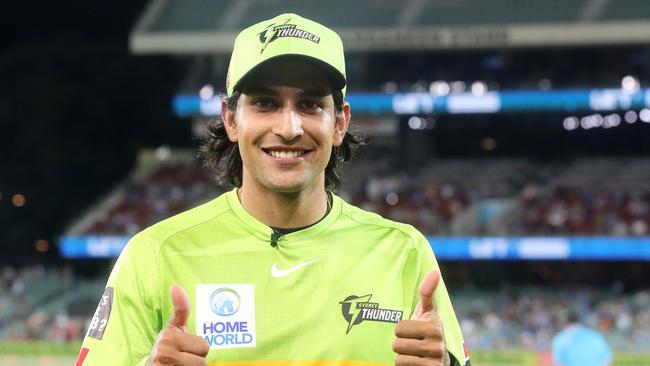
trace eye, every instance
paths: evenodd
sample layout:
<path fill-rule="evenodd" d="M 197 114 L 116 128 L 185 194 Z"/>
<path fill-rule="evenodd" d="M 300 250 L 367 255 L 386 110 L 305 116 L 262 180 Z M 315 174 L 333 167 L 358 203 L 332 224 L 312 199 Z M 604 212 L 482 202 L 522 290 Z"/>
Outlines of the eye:
<path fill-rule="evenodd" d="M 312 100 L 306 99 L 308 100 L 303 100 L 300 102 L 300 106 L 302 109 L 314 111 L 318 110 L 323 108 L 321 103 L 317 102 L 319 101 Z"/>
<path fill-rule="evenodd" d="M 273 107 L 274 106 L 274 102 L 272 99 L 264 97 L 260 97 L 253 100 L 252 104 L 262 109 L 269 109 Z"/>

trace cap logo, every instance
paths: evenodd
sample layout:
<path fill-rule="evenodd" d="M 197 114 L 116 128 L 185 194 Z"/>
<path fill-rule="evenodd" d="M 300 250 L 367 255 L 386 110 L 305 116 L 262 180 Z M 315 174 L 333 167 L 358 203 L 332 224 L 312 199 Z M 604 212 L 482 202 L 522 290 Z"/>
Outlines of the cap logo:
<path fill-rule="evenodd" d="M 315 34 L 299 28 L 294 24 L 288 24 L 291 18 L 287 18 L 282 24 L 277 25 L 273 23 L 266 27 L 259 35 L 259 40 L 262 45 L 262 47 L 259 54 L 263 53 L 267 46 L 272 42 L 279 38 L 289 37 L 300 38 L 308 40 L 318 44 L 320 41 L 320 37 Z"/>

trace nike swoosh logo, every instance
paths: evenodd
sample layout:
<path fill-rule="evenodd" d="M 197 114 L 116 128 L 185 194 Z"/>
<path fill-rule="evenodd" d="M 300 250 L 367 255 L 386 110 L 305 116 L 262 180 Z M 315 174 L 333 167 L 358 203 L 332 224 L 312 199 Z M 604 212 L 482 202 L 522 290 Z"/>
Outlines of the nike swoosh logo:
<path fill-rule="evenodd" d="M 284 277 L 302 268 L 310 265 L 318 261 L 319 261 L 319 259 L 315 259 L 307 262 L 304 262 L 293 267 L 288 268 L 283 270 L 278 269 L 277 267 L 277 263 L 273 263 L 271 270 L 271 275 L 276 278 L 279 278 Z"/>

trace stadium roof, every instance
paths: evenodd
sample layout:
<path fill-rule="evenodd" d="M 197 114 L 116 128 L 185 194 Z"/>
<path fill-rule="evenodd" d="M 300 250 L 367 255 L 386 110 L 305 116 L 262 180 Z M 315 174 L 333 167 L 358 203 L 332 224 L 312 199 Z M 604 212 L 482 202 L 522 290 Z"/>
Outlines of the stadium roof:
<path fill-rule="evenodd" d="M 408 0 L 401 1 L 385 0 L 340 0 L 318 1 L 291 0 L 151 0 L 131 35 L 131 50 L 136 53 L 169 53 L 184 54 L 229 53 L 236 34 L 245 27 L 284 12 L 293 12 L 328 25 L 340 33 L 348 51 L 367 51 L 454 48 L 476 48 L 648 43 L 650 39 L 650 7 L 647 0 Z"/>

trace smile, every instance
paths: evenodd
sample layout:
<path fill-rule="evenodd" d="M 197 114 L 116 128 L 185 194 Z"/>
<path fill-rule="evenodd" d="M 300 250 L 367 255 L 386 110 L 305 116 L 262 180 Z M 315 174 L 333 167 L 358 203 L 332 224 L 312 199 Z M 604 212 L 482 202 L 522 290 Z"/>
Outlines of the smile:
<path fill-rule="evenodd" d="M 267 153 L 272 156 L 276 158 L 284 158 L 282 159 L 291 158 L 296 158 L 300 157 L 304 154 L 304 150 L 285 151 L 277 150 L 266 150 Z"/>
<path fill-rule="evenodd" d="M 312 151 L 303 147 L 292 147 L 274 146 L 270 146 L 270 147 L 262 149 L 267 155 L 277 160 L 295 161 L 295 159 L 302 159 L 308 154 Z"/>

